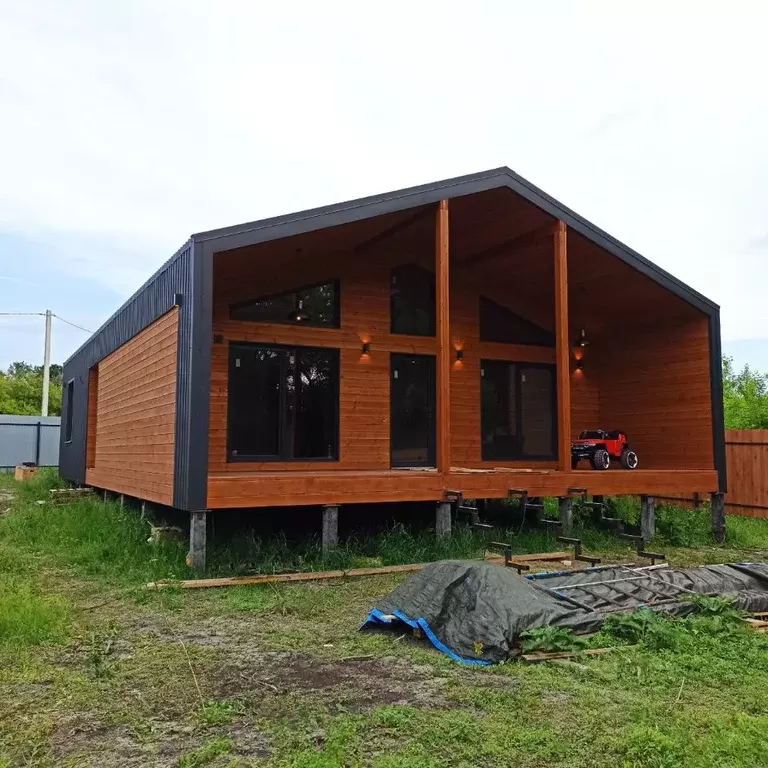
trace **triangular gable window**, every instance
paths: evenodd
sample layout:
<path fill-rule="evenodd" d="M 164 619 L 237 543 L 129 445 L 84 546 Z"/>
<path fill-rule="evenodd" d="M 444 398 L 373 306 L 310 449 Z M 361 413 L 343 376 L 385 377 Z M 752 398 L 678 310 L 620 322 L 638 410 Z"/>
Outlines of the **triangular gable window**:
<path fill-rule="evenodd" d="M 257 322 L 331 327 L 340 328 L 340 301 L 339 280 L 300 288 L 293 291 L 246 301 L 231 305 L 230 310 L 230 319 Z"/>
<path fill-rule="evenodd" d="M 481 295 L 479 308 L 480 324 L 480 340 L 485 341 L 551 347 L 555 347 L 555 339 L 553 334 L 511 311 L 511 310 Z"/>

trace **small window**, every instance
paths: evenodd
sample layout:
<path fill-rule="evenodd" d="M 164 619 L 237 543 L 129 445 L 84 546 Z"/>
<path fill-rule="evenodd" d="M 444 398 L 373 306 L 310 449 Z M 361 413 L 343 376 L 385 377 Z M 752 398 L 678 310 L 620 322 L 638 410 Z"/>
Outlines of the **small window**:
<path fill-rule="evenodd" d="M 339 349 L 272 346 L 249 344 L 231 344 L 228 395 L 228 456 L 230 461 L 251 461 L 338 460 Z"/>
<path fill-rule="evenodd" d="M 482 460 L 554 459 L 556 455 L 556 407 L 555 366 L 482 360 L 481 365 L 481 428 Z"/>
<path fill-rule="evenodd" d="M 66 393 L 65 406 L 66 410 L 65 433 L 65 442 L 72 442 L 73 426 L 74 394 L 74 379 L 68 382 L 66 386 Z"/>
<path fill-rule="evenodd" d="M 339 282 L 335 281 L 301 288 L 290 292 L 264 297 L 235 304 L 230 307 L 230 318 L 234 320 L 286 324 L 296 324 L 340 328 L 340 299 Z"/>
<path fill-rule="evenodd" d="M 555 341 L 553 334 L 514 313 L 509 309 L 481 295 L 479 304 L 480 330 L 480 340 L 484 341 L 554 347 Z"/>
<path fill-rule="evenodd" d="M 394 268 L 391 273 L 391 333 L 423 336 L 435 336 L 435 278 L 432 273 L 414 264 L 406 264 Z"/>

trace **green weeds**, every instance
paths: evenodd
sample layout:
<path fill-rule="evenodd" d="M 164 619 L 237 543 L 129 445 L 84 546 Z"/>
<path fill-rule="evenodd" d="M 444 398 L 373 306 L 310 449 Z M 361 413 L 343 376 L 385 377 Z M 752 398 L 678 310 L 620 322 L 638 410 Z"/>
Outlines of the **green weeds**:
<path fill-rule="evenodd" d="M 576 635 L 568 628 L 553 626 L 547 626 L 528 630 L 522 633 L 522 653 L 530 653 L 535 651 L 548 652 L 568 652 L 582 650 L 587 646 L 587 640 Z"/>
<path fill-rule="evenodd" d="M 0 644 L 19 645 L 36 645 L 48 642 L 60 642 L 66 638 L 68 629 L 68 611 L 67 604 L 62 598 L 41 594 L 26 579 L 0 573 Z"/>

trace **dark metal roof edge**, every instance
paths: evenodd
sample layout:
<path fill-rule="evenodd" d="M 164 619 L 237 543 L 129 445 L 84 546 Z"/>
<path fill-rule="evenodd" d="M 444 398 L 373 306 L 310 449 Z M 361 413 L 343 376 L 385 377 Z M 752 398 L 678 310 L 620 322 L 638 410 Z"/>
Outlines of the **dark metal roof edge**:
<path fill-rule="evenodd" d="M 467 175 L 303 211 L 195 234 L 193 238 L 196 242 L 223 239 L 236 235 L 240 236 L 290 224 L 314 222 L 315 226 L 307 227 L 307 231 L 345 223 L 346 214 L 355 219 L 366 218 L 359 209 L 372 208 L 371 216 L 408 208 L 405 198 L 414 197 L 413 207 L 425 204 L 425 195 L 433 201 L 452 198 L 477 191 L 477 181 L 487 182 L 497 178 L 500 183 L 482 185 L 483 189 L 506 187 L 567 224 L 596 245 L 603 248 L 708 315 L 720 310 L 718 305 L 668 272 L 604 231 L 504 165 L 492 170 Z M 382 204 L 392 203 L 391 211 L 382 209 Z M 242 238 L 232 247 L 240 247 L 245 244 Z M 271 238 L 256 238 L 254 242 L 262 242 Z M 325 223 L 321 220 L 326 217 L 332 220 Z M 289 235 L 280 233 L 275 239 Z M 470 192 L 466 187 L 474 187 Z"/>
<path fill-rule="evenodd" d="M 189 238 L 174 254 L 172 257 L 162 264 L 160 268 L 149 278 L 114 312 L 77 349 L 64 361 L 63 365 L 67 364 L 75 358 L 89 346 L 120 314 L 125 309 L 141 294 L 164 272 L 173 264 L 190 245 L 192 238 Z"/>
<path fill-rule="evenodd" d="M 193 234 L 193 238 L 198 242 L 220 238 L 235 234 L 240 234 L 302 220 L 306 220 L 356 209 L 418 195 L 495 177 L 510 174 L 510 168 L 500 167 L 495 169 L 443 180 L 431 183 L 388 192 L 273 217 Z M 401 209 L 409 206 L 400 206 Z M 450 197 L 457 195 L 446 195 Z"/>
<path fill-rule="evenodd" d="M 674 284 L 679 290 L 673 291 L 687 300 L 706 305 L 711 310 L 719 310 L 720 306 L 676 277 L 580 215 L 507 167 L 506 172 L 516 183 L 512 188 L 534 204 L 537 202 L 516 187 L 520 185 L 537 197 L 543 199 L 558 212 L 560 218 L 592 242 L 634 266 L 633 262 L 637 262 L 657 275 L 647 274 L 668 289 Z"/>

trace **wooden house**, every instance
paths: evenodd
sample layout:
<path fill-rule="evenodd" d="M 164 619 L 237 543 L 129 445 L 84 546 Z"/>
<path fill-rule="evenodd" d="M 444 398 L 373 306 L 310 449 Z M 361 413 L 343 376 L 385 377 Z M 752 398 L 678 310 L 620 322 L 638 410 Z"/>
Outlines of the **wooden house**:
<path fill-rule="evenodd" d="M 719 307 L 508 169 L 503 168 L 195 235 L 65 363 L 60 468 L 66 480 L 191 512 L 193 545 L 203 538 L 208 511 L 286 505 L 319 505 L 332 525 L 334 507 L 354 503 L 432 500 L 443 505 L 453 491 L 470 498 L 500 498 L 519 488 L 532 496 L 564 497 L 580 488 L 590 495 L 721 493 L 725 488 Z M 571 440 L 584 429 L 625 430 L 640 460 L 637 469 L 571 467 Z"/>

